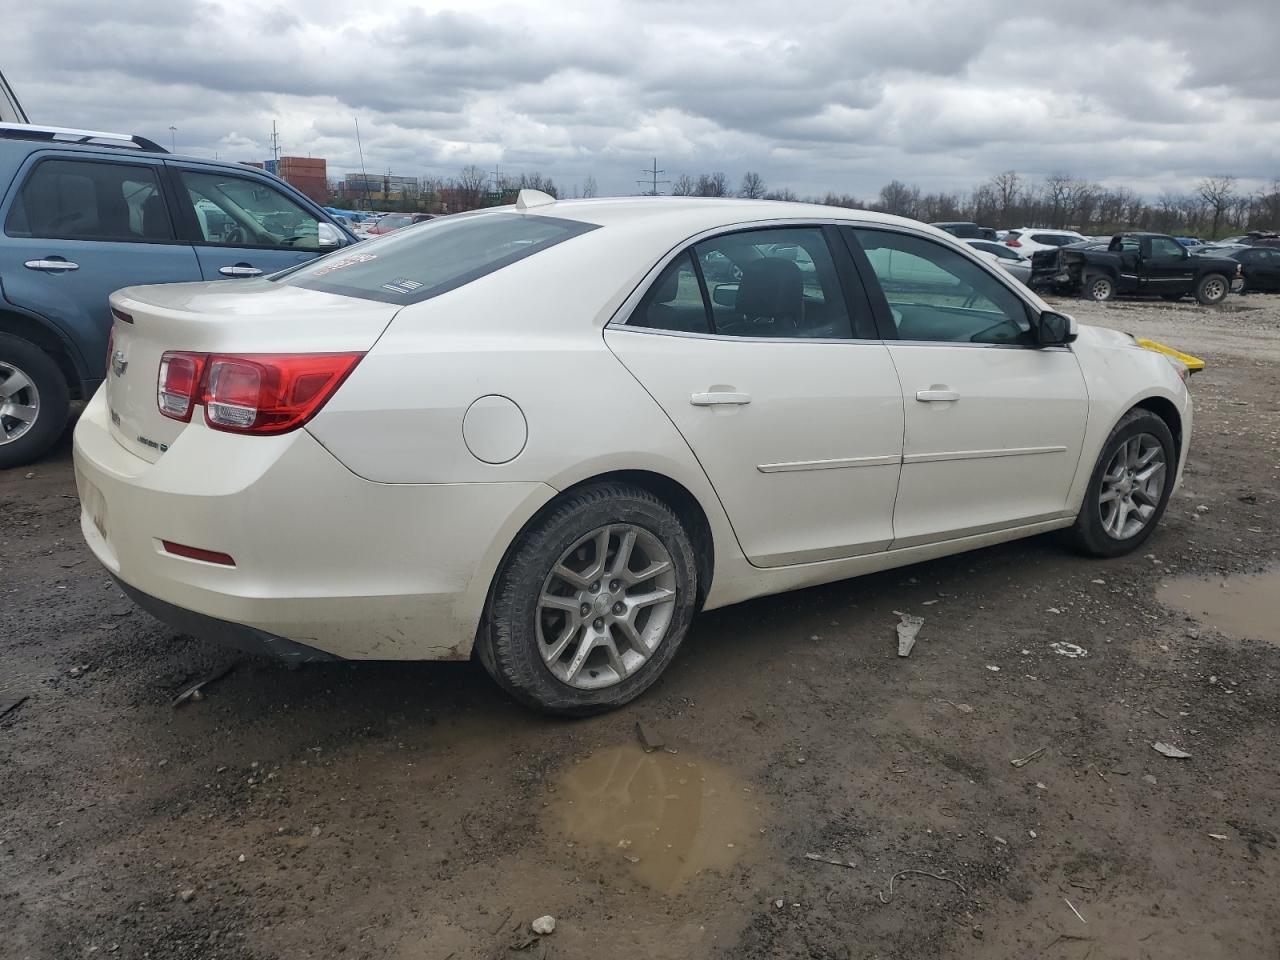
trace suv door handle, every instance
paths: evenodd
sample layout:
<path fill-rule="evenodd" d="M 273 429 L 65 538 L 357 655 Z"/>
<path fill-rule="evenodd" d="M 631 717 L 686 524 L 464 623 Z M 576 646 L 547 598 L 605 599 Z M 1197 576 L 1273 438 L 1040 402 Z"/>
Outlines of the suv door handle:
<path fill-rule="evenodd" d="M 262 275 L 263 271 L 246 263 L 238 263 L 240 264 L 225 266 L 219 268 L 219 273 L 228 277 L 254 277 Z"/>
<path fill-rule="evenodd" d="M 930 389 L 917 391 L 916 395 L 916 400 L 920 402 L 943 402 L 958 401 L 961 395 L 955 391 L 947 389 Z"/>
<path fill-rule="evenodd" d="M 735 405 L 745 405 L 751 402 L 750 396 L 746 393 L 730 392 L 706 392 L 691 394 L 690 403 L 697 406 Z"/>
<path fill-rule="evenodd" d="M 79 264 L 63 259 L 38 259 L 25 262 L 24 266 L 30 269 L 46 272 L 65 272 L 79 270 Z"/>

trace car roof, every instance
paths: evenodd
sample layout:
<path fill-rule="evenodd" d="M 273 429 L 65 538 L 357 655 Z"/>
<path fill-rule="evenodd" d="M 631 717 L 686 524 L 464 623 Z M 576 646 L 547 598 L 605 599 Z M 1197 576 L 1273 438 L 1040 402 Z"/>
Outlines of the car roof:
<path fill-rule="evenodd" d="M 866 210 L 800 202 L 718 198 L 633 196 L 627 197 L 566 200 L 526 208 L 523 213 L 566 219 L 603 226 L 639 225 L 656 226 L 684 232 L 689 235 L 723 226 L 773 220 L 845 220 L 873 225 L 906 226 L 954 240 L 949 234 L 915 220 Z M 515 205 L 487 208 L 486 213 L 517 212 Z"/>

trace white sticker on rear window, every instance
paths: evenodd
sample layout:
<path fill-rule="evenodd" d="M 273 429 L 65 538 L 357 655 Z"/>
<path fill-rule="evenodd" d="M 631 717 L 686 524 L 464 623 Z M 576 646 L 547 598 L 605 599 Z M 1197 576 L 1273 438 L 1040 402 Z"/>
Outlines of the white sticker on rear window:
<path fill-rule="evenodd" d="M 377 255 L 365 253 L 351 255 L 320 265 L 310 272 L 312 276 L 322 276 L 347 267 L 377 259 Z"/>
<path fill-rule="evenodd" d="M 393 293 L 408 294 L 420 289 L 424 284 L 420 282 L 405 278 L 397 278 L 381 285 L 383 289 L 387 290 Z"/>

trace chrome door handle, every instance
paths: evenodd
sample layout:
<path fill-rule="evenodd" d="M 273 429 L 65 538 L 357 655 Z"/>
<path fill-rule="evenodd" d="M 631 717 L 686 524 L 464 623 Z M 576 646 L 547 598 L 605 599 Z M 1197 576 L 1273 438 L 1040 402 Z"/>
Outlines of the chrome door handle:
<path fill-rule="evenodd" d="M 958 401 L 961 395 L 955 391 L 943 389 L 918 390 L 915 396 L 917 401 L 926 403 Z"/>
<path fill-rule="evenodd" d="M 261 269 L 244 264 L 219 267 L 219 273 L 228 277 L 251 277 L 260 276 L 263 272 Z"/>
<path fill-rule="evenodd" d="M 726 392 L 706 392 L 691 394 L 690 403 L 697 406 L 735 405 L 745 405 L 751 402 L 750 396 L 746 393 Z"/>
<path fill-rule="evenodd" d="M 47 272 L 65 272 L 79 270 L 79 264 L 65 260 L 43 259 L 25 261 L 24 266 L 30 269 Z"/>

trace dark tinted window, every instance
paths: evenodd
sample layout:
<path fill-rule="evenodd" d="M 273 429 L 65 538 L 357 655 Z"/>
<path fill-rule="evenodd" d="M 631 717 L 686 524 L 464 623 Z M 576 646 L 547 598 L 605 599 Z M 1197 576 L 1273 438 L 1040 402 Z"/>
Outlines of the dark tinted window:
<path fill-rule="evenodd" d="M 648 291 L 630 320 L 631 325 L 671 331 L 711 333 L 706 307 L 690 253 L 686 252 L 669 264 Z"/>
<path fill-rule="evenodd" d="M 1051 234 L 1031 234 L 1031 241 L 1047 245 L 1060 246 L 1064 246 L 1076 243 L 1082 242 L 1083 238 L 1072 236 L 1066 236 Z"/>
<path fill-rule="evenodd" d="M 418 302 L 456 288 L 573 237 L 597 228 L 594 224 L 542 216 L 508 213 L 487 213 L 444 217 L 317 259 L 276 278 L 275 282 L 356 297 L 398 304 Z"/>
<path fill-rule="evenodd" d="M 1151 242 L 1151 256 L 1156 257 L 1182 257 L 1184 252 L 1182 245 L 1175 240 L 1165 237 L 1152 237 Z"/>
<path fill-rule="evenodd" d="M 981 242 L 975 242 L 971 244 L 975 249 L 981 250 L 992 254 L 999 258 L 1016 261 L 1022 259 L 1013 249 L 999 243 L 983 241 Z"/>
<path fill-rule="evenodd" d="M 56 160 L 43 160 L 33 171 L 16 198 L 6 223 L 8 235 L 55 239 L 102 240 L 144 242 L 172 240 L 174 236 L 171 220 L 153 167 L 109 162 Z"/>
<path fill-rule="evenodd" d="M 743 231 L 709 239 L 693 247 L 710 294 L 714 331 L 719 335 L 779 338 L 853 338 L 855 327 L 842 291 L 836 265 L 821 227 L 802 227 Z M 871 317 L 862 317 L 856 326 L 858 338 L 876 338 Z"/>
<path fill-rule="evenodd" d="M 219 174 L 179 170 L 179 176 L 192 204 L 201 239 L 207 243 L 234 246 L 315 250 L 319 248 L 318 221 L 314 216 L 280 191 L 260 180 Z"/>
<path fill-rule="evenodd" d="M 910 235 L 887 231 L 856 229 L 851 231 L 863 248 L 886 299 L 899 339 L 1004 344 L 1031 343 L 1031 327 L 1026 306 L 1009 288 L 976 263 L 942 243 Z"/>

